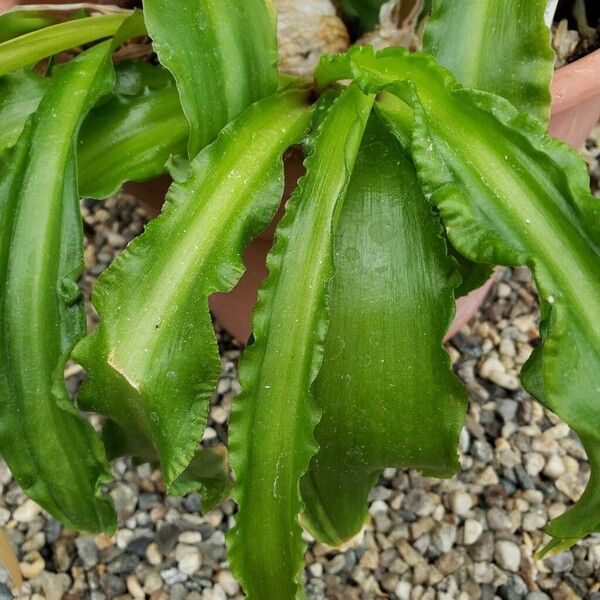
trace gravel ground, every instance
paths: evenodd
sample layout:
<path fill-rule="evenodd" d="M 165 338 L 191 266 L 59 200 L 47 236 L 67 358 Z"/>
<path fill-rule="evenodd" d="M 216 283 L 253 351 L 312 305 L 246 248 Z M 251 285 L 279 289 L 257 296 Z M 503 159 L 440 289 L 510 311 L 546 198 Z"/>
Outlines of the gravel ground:
<path fill-rule="evenodd" d="M 591 536 L 563 554 L 537 562 L 531 557 L 546 537 L 540 532 L 549 519 L 562 513 L 581 494 L 590 473 L 580 442 L 561 421 L 529 398 L 519 385 L 517 374 L 538 341 L 538 308 L 530 274 L 526 269 L 505 269 L 477 318 L 448 345 L 456 371 L 468 388 L 471 403 L 460 443 L 461 471 L 454 479 L 439 482 L 411 471 L 386 470 L 372 493 L 370 511 L 373 518 L 362 538 L 343 552 L 310 542 L 305 577 L 309 598 L 349 600 L 384 598 L 405 600 L 494 599 L 600 599 L 600 536 Z M 162 476 L 147 465 L 136 468 L 122 459 L 114 464 L 116 481 L 109 487 L 119 512 L 119 530 L 113 538 L 78 536 L 65 530 L 23 495 L 4 463 L 0 463 L 0 521 L 17 550 L 25 581 L 21 598 L 76 599 L 133 598 L 207 600 L 241 598 L 240 589 L 228 570 L 224 541 L 235 507 L 230 500 L 204 517 L 199 514 L 200 499 L 194 493 L 184 498 L 165 498 Z M 86 271 L 81 283 L 86 292 L 118 251 L 143 228 L 144 212 L 135 199 L 124 194 L 105 203 L 84 202 L 82 209 L 86 226 Z M 235 374 L 240 349 L 221 333 L 222 373 L 204 440 L 207 445 L 226 440 L 225 422 L 239 387 Z M 590 142 L 588 151 L 595 187 L 600 181 L 597 146 Z M 6 572 L 0 568 L 0 600 L 11 598 L 13 592 Z M 67 370 L 69 387 L 74 392 L 83 374 L 72 364 Z M 90 308 L 90 324 L 96 319 Z"/>

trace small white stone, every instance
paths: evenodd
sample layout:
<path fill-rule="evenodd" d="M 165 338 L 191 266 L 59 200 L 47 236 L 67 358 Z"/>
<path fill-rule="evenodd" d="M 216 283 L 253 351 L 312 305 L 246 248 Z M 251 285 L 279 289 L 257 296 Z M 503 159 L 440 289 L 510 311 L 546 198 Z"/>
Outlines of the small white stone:
<path fill-rule="evenodd" d="M 25 556 L 25 560 L 20 564 L 21 573 L 25 579 L 33 579 L 39 576 L 44 570 L 45 566 L 45 562 L 39 552 L 32 552 Z"/>
<path fill-rule="evenodd" d="M 489 510 L 486 515 L 487 523 L 490 529 L 495 530 L 510 530 L 512 523 L 507 513 L 499 508 L 494 507 Z"/>
<path fill-rule="evenodd" d="M 411 593 L 412 587 L 410 583 L 406 581 L 399 582 L 394 591 L 395 595 L 397 596 L 399 600 L 410 600 Z"/>
<path fill-rule="evenodd" d="M 453 513 L 459 516 L 464 516 L 469 513 L 472 507 L 473 503 L 472 497 L 467 492 L 453 492 L 450 496 L 450 507 Z"/>
<path fill-rule="evenodd" d="M 482 562 L 474 563 L 470 569 L 472 573 L 472 579 L 477 583 L 484 584 L 488 584 L 492 582 L 494 578 L 494 573 L 492 568 L 490 564 Z"/>
<path fill-rule="evenodd" d="M 220 571 L 215 578 L 216 582 L 220 585 L 227 594 L 232 597 L 238 594 L 240 590 L 240 586 L 231 573 L 227 571 Z"/>
<path fill-rule="evenodd" d="M 543 471 L 546 476 L 552 479 L 557 479 L 563 475 L 565 471 L 565 468 L 562 459 L 558 455 L 554 455 L 549 458 Z"/>
<path fill-rule="evenodd" d="M 178 537 L 178 541 L 184 544 L 194 545 L 198 544 L 202 541 L 202 537 L 200 532 L 194 531 L 183 531 Z"/>
<path fill-rule="evenodd" d="M 521 561 L 521 550 L 517 544 L 508 540 L 499 540 L 495 542 L 494 556 L 497 564 L 502 568 L 512 572 L 517 572 L 519 569 Z"/>
<path fill-rule="evenodd" d="M 19 522 L 29 523 L 34 520 L 41 511 L 41 509 L 36 503 L 29 499 L 24 502 L 25 503 L 18 507 L 14 512 L 14 518 Z"/>
<path fill-rule="evenodd" d="M 163 587 L 163 581 L 159 574 L 155 571 L 149 571 L 145 578 L 144 583 L 144 591 L 149 595 L 159 590 Z"/>
<path fill-rule="evenodd" d="M 465 545 L 469 545 L 474 544 L 478 540 L 481 535 L 483 531 L 483 527 L 480 522 L 474 519 L 467 519 L 465 522 L 463 532 L 463 540 Z"/>
<path fill-rule="evenodd" d="M 149 563 L 154 566 L 159 566 L 162 562 L 162 556 L 160 551 L 156 543 L 152 541 L 148 546 L 146 550 L 146 557 Z"/>
<path fill-rule="evenodd" d="M 145 598 L 145 592 L 134 574 L 132 574 L 127 577 L 126 583 L 127 585 L 127 589 L 133 598 L 141 600 Z"/>
<path fill-rule="evenodd" d="M 516 377 L 507 373 L 504 364 L 496 358 L 490 357 L 481 364 L 479 372 L 482 377 L 506 389 L 515 390 L 519 388 L 519 382 Z"/>
<path fill-rule="evenodd" d="M 522 530 L 530 532 L 539 531 L 547 524 L 547 519 L 545 515 L 538 513 L 532 512 L 528 512 L 523 516 L 522 525 Z"/>
<path fill-rule="evenodd" d="M 432 541 L 443 554 L 448 553 L 454 545 L 456 540 L 456 526 L 449 523 L 441 523 L 432 534 Z"/>
<path fill-rule="evenodd" d="M 380 500 L 376 500 L 369 506 L 369 512 L 372 516 L 383 513 L 384 514 L 388 512 L 388 505 L 384 501 Z"/>
<path fill-rule="evenodd" d="M 201 557 L 199 551 L 196 547 L 183 544 L 178 544 L 175 551 L 175 555 L 178 565 L 179 570 L 189 576 L 190 576 L 197 572 L 201 565 Z"/>
<path fill-rule="evenodd" d="M 533 477 L 537 476 L 543 469 L 545 465 L 545 461 L 543 456 L 536 452 L 531 452 L 526 455 L 525 462 L 525 466 L 527 473 Z"/>

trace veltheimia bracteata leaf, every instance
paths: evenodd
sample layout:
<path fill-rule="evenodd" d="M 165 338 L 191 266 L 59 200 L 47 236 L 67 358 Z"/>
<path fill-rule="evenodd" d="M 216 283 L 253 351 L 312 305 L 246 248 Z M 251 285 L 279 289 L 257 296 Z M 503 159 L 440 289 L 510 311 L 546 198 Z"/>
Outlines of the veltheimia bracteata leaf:
<path fill-rule="evenodd" d="M 91 532 L 112 531 L 117 523 L 112 504 L 100 487 L 112 477 L 101 444 L 93 429 L 68 398 L 63 379 L 64 367 L 74 344 L 86 332 L 82 295 L 75 282 L 83 267 L 83 237 L 77 190 L 75 144 L 77 132 L 84 116 L 102 95 L 110 91 L 115 81 L 110 58 L 110 46 L 108 41 L 89 50 L 57 70 L 37 111 L 28 121 L 0 179 L 0 367 L 0 453 L 9 465 L 14 477 L 28 495 L 69 528 Z"/>
<path fill-rule="evenodd" d="M 329 327 L 324 348 L 323 364 L 316 381 L 314 394 L 323 416 L 315 431 L 319 448 L 301 485 L 302 497 L 306 505 L 303 522 L 317 539 L 336 546 L 359 532 L 367 516 L 367 497 L 375 480 L 384 467 L 418 468 L 430 475 L 450 477 L 458 467 L 457 444 L 466 408 L 465 392 L 452 372 L 442 341 L 454 314 L 454 289 L 457 283 L 456 263 L 448 257 L 440 222 L 422 192 L 414 168 L 396 139 L 388 132 L 377 117 L 373 117 L 365 135 L 341 213 L 334 244 L 334 275 L 330 296 Z"/>
<path fill-rule="evenodd" d="M 241 395 L 235 402 L 229 433 L 231 462 L 237 479 L 232 495 L 239 505 L 235 527 L 228 536 L 230 562 L 248 597 L 257 600 L 294 600 L 298 591 L 297 577 L 301 567 L 304 544 L 297 518 L 302 506 L 299 491 L 299 481 L 316 449 L 313 430 L 320 414 L 311 394 L 311 387 L 320 366 L 326 325 L 326 292 L 332 272 L 332 243 L 335 226 L 373 102 L 373 96 L 366 96 L 355 86 L 351 86 L 333 103 L 312 140 L 313 151 L 305 162 L 307 173 L 288 202 L 285 215 L 277 230 L 275 244 L 268 260 L 270 274 L 259 293 L 259 300 L 253 319 L 254 344 L 246 350 L 240 366 Z"/>
<path fill-rule="evenodd" d="M 424 39 L 424 51 L 431 53 L 441 65 L 449 69 L 463 86 L 498 94 L 506 98 L 520 111 L 529 113 L 547 126 L 550 109 L 550 85 L 553 73 L 554 53 L 551 48 L 549 31 L 544 21 L 544 14 L 548 0 L 510 0 L 500 3 L 495 0 L 462 0 L 459 4 L 453 0 L 435 0 L 431 17 L 427 21 Z M 482 285 L 491 275 L 493 266 L 473 263 L 451 249 L 459 263 L 462 282 L 456 292 L 456 296 L 461 296 Z"/>
<path fill-rule="evenodd" d="M 78 164 L 80 197 L 105 198 L 115 193 L 125 181 L 145 181 L 166 173 L 166 164 L 171 156 L 186 153 L 189 134 L 189 125 L 182 111 L 177 90 L 171 76 L 165 69 L 144 63 L 133 63 L 117 66 L 117 86 L 111 98 L 95 108 L 88 116 L 82 127 L 78 142 Z"/>
<path fill-rule="evenodd" d="M 21 134 L 28 118 L 37 108 L 47 87 L 48 80 L 24 70 L 20 70 L 0 78 L 0 153 L 14 145 Z"/>
<path fill-rule="evenodd" d="M 102 275 L 94 289 L 93 302 L 100 316 L 99 328 L 76 347 L 74 355 L 90 375 L 80 394 L 80 405 L 109 417 L 103 435 L 110 457 L 128 453 L 143 459 L 160 459 L 168 487 L 177 490 L 189 484 L 190 470 L 179 480 L 196 452 L 206 421 L 208 406 L 220 373 L 220 362 L 207 302 L 213 292 L 230 290 L 244 271 L 241 257 L 244 246 L 270 222 L 280 201 L 283 188 L 282 155 L 288 147 L 303 138 L 311 117 L 304 91 L 278 93 L 254 105 L 223 129 L 216 141 L 202 151 L 192 163 L 189 178 L 170 187 L 163 211 Z"/>
<path fill-rule="evenodd" d="M 320 79 L 353 72 L 369 92 L 386 86 L 414 108 L 413 156 L 427 196 L 440 210 L 453 245 L 470 260 L 495 264 L 530 266 L 534 275 L 541 300 L 543 345 L 535 351 L 525 368 L 524 381 L 531 392 L 576 431 L 584 444 L 592 469 L 591 481 L 575 506 L 549 524 L 546 530 L 554 539 L 547 549 L 565 548 L 579 538 L 600 529 L 600 402 L 600 201 L 590 193 L 586 166 L 577 154 L 561 142 L 549 138 L 538 121 L 516 111 L 507 101 L 494 95 L 463 89 L 452 76 L 426 55 L 410 55 L 398 49 L 375 54 L 367 49 L 324 63 Z"/>
<path fill-rule="evenodd" d="M 527 112 L 547 125 L 550 107 L 550 84 L 553 73 L 554 55 L 550 43 L 550 32 L 544 21 L 544 13 L 549 0 L 460 0 L 434 0 L 432 14 L 425 27 L 424 50 L 434 56 L 439 64 L 449 69 L 463 86 L 497 94 L 507 99 L 521 112 Z"/>
<path fill-rule="evenodd" d="M 277 64 L 278 60 L 275 15 L 271 0 L 230 0 L 225 4 L 220 0 L 144 0 L 145 20 L 161 63 L 173 73 L 179 90 L 183 110 L 190 123 L 189 157 L 193 158 L 207 144 L 212 142 L 222 127 L 242 112 L 249 104 L 274 92 L 278 85 Z"/>
<path fill-rule="evenodd" d="M 0 76 L 24 67 L 32 66 L 43 59 L 78 46 L 114 36 L 118 33 L 131 37 L 137 37 L 145 34 L 144 20 L 140 11 L 131 12 L 125 11 L 121 13 L 108 14 L 82 18 L 46 27 L 0 43 Z"/>

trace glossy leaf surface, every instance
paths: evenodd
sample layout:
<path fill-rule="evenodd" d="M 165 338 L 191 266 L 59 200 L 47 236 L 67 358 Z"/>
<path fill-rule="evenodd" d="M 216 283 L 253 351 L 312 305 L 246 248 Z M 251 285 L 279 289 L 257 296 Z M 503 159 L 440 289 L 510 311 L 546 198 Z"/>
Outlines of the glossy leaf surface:
<path fill-rule="evenodd" d="M 274 92 L 278 86 L 275 13 L 269 0 L 231 0 L 225 9 L 221 0 L 145 0 L 144 4 L 146 24 L 161 63 L 173 73 L 179 90 L 183 110 L 190 123 L 189 157 L 193 158 L 206 144 L 212 142 L 222 127 L 238 115 L 251 103 Z"/>
<path fill-rule="evenodd" d="M 82 295 L 75 282 L 83 268 L 83 242 L 75 170 L 75 138 L 83 117 L 102 95 L 110 90 L 114 82 L 108 42 L 92 49 L 58 70 L 35 115 L 30 118 L 0 179 L 0 282 L 3 292 L 0 296 L 0 453 L 9 466 L 14 477 L 28 495 L 69 528 L 92 532 L 113 531 L 116 519 L 110 499 L 102 492 L 101 485 L 112 477 L 100 442 L 89 423 L 69 400 L 63 379 L 63 371 L 72 347 L 86 330 Z"/>
<path fill-rule="evenodd" d="M 79 185 L 81 197 L 104 198 L 114 194 L 125 181 L 146 181 L 166 172 L 166 163 L 172 155 L 182 154 L 186 152 L 189 133 L 189 125 L 182 111 L 177 90 L 172 79 L 164 69 L 143 63 L 133 63 L 117 68 L 118 83 L 114 95 L 91 112 L 84 124 L 79 138 L 78 153 Z"/>
<path fill-rule="evenodd" d="M 303 520 L 316 538 L 336 546 L 359 532 L 367 516 L 367 498 L 375 478 L 384 467 L 419 468 L 429 475 L 447 477 L 458 469 L 457 445 L 466 407 L 465 393 L 452 371 L 442 341 L 454 314 L 454 288 L 457 282 L 456 265 L 448 256 L 440 222 L 422 192 L 414 168 L 393 136 L 374 117 L 363 142 L 340 216 L 335 239 L 335 271 L 330 298 L 330 321 L 324 349 L 323 363 L 313 391 L 323 414 L 315 433 L 320 448 L 302 482 L 302 496 L 306 506 Z"/>
<path fill-rule="evenodd" d="M 0 75 L 4 75 L 18 69 L 32 65 L 43 59 L 63 51 L 91 42 L 113 36 L 127 23 L 128 35 L 132 37 L 144 35 L 145 30 L 141 12 L 131 13 L 126 12 L 118 14 L 110 14 L 84 18 L 57 24 L 11 39 L 0 44 Z"/>
<path fill-rule="evenodd" d="M 517 111 L 503 98 L 461 88 L 450 74 L 425 55 L 411 56 L 397 50 L 377 54 L 364 50 L 326 64 L 321 76 L 330 77 L 338 68 L 342 74 L 350 66 L 368 91 L 408 79 L 411 83 L 392 84 L 393 90 L 416 110 L 413 151 L 420 178 L 431 201 L 439 207 L 453 245 L 471 260 L 507 265 L 528 265 L 534 274 L 541 301 L 543 344 L 526 364 L 525 382 L 530 391 L 577 432 L 585 447 L 592 469 L 591 479 L 578 503 L 546 528 L 554 540 L 550 547 L 564 548 L 586 534 L 600 530 L 600 402 L 600 201 L 590 193 L 587 167 L 580 157 L 566 145 L 548 137 L 540 123 Z"/>
<path fill-rule="evenodd" d="M 125 15 L 130 12 L 113 5 L 105 5 L 82 2 L 84 3 L 51 4 L 17 5 L 0 15 L 0 43 L 61 22 L 76 18 L 98 14 L 109 14 L 120 13 Z"/>
<path fill-rule="evenodd" d="M 100 278 L 94 291 L 93 302 L 100 316 L 100 325 L 96 331 L 77 346 L 74 356 L 87 370 L 89 377 L 80 394 L 80 405 L 109 417 L 103 437 L 111 457 L 130 454 L 146 460 L 160 459 L 169 489 L 188 466 L 197 449 L 205 425 L 209 403 L 220 373 L 220 362 L 207 302 L 210 293 L 230 290 L 243 272 L 241 256 L 245 244 L 269 223 L 280 201 L 283 183 L 282 155 L 286 148 L 302 138 L 310 120 L 304 92 L 294 91 L 273 96 L 254 105 L 221 132 L 217 140 L 192 162 L 190 178 L 170 188 L 162 214 L 150 223 L 145 232 L 130 244 Z"/>
<path fill-rule="evenodd" d="M 349 16 L 357 20 L 361 31 L 372 29 L 379 23 L 379 13 L 381 6 L 388 0 L 342 0 L 341 5 L 344 12 Z"/>
<path fill-rule="evenodd" d="M 259 293 L 259 300 L 253 319 L 254 344 L 246 350 L 240 365 L 241 396 L 236 400 L 229 430 L 231 463 L 236 477 L 233 495 L 239 506 L 235 527 L 228 536 L 230 562 L 248 597 L 259 600 L 293 600 L 296 596 L 304 546 L 297 518 L 301 508 L 299 481 L 316 449 L 313 430 L 320 414 L 310 391 L 321 362 L 323 340 L 326 328 L 326 292 L 332 272 L 332 242 L 335 225 L 373 101 L 355 87 L 349 87 L 331 107 L 312 141 L 313 151 L 305 162 L 307 173 L 288 202 L 286 213 L 277 230 L 275 244 L 267 262 L 270 274 Z"/>
<path fill-rule="evenodd" d="M 461 84 L 467 87 L 495 93 L 508 99 L 519 111 L 529 113 L 547 125 L 550 106 L 550 84 L 553 72 L 554 55 L 550 43 L 550 33 L 544 21 L 544 13 L 549 0 L 459 0 L 434 0 L 432 14 L 425 29 L 424 50 L 433 55 L 440 64 L 450 70 Z"/>
<path fill-rule="evenodd" d="M 0 152 L 14 145 L 22 132 L 28 118 L 37 108 L 47 86 L 47 80 L 27 71 L 21 70 L 0 78 Z"/>
<path fill-rule="evenodd" d="M 51 25 L 55 23 L 53 18 L 39 11 L 30 11 L 12 10 L 0 15 L 0 43 L 11 39 Z"/>
<path fill-rule="evenodd" d="M 425 29 L 424 50 L 433 55 L 441 65 L 449 69 L 463 86 L 498 94 L 506 98 L 520 111 L 527 112 L 547 125 L 550 111 L 550 85 L 553 73 L 554 53 L 551 48 L 549 31 L 544 21 L 544 12 L 548 4 L 547 0 L 511 0 L 501 3 L 491 0 L 464 0 L 459 4 L 451 0 L 434 0 L 433 11 Z M 457 297 L 463 296 L 484 284 L 492 274 L 493 266 L 473 263 L 454 252 L 459 263 L 462 282 L 456 293 Z"/>

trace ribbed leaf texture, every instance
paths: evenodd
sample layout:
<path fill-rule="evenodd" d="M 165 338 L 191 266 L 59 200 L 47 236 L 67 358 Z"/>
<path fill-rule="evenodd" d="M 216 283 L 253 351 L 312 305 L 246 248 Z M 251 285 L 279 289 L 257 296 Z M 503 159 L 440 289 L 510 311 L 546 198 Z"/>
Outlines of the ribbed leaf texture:
<path fill-rule="evenodd" d="M 188 179 L 171 187 L 161 215 L 150 223 L 143 235 L 133 241 L 99 279 L 92 298 L 100 317 L 99 328 L 77 346 L 74 355 L 90 375 L 80 394 L 80 405 L 109 417 L 103 436 L 111 457 L 129 453 L 142 459 L 160 459 L 168 488 L 181 490 L 180 477 L 194 456 L 205 425 L 209 403 L 220 373 L 220 362 L 207 302 L 211 292 L 231 290 L 243 272 L 241 257 L 244 246 L 270 222 L 280 201 L 283 188 L 282 153 L 303 137 L 310 118 L 304 92 L 292 91 L 275 95 L 254 105 L 223 130 L 217 139 L 192 162 Z"/>
<path fill-rule="evenodd" d="M 212 141 L 223 126 L 242 112 L 249 104 L 274 92 L 278 85 L 277 65 L 278 61 L 275 14 L 270 0 L 229 0 L 225 6 L 221 0 L 144 0 L 144 6 L 146 23 L 161 63 L 173 73 L 180 93 L 183 110 L 190 123 L 189 157 L 193 158 L 205 146 Z"/>
<path fill-rule="evenodd" d="M 597 483 L 600 466 L 600 297 L 600 202 L 590 192 L 586 166 L 582 159 L 564 144 L 548 137 L 539 122 L 517 112 L 505 99 L 489 94 L 463 89 L 450 74 L 425 55 L 411 56 L 400 50 L 384 51 L 376 55 L 367 49 L 324 63 L 320 78 L 330 79 L 337 69 L 342 76 L 350 68 L 369 92 L 386 86 L 413 107 L 415 114 L 412 151 L 426 194 L 440 210 L 454 246 L 470 260 L 507 265 L 528 265 L 534 275 L 541 300 L 543 343 L 527 364 L 524 380 L 529 390 L 576 431 L 586 448 L 592 471 L 590 482 L 577 504 L 546 528 L 554 540 L 546 549 L 562 549 L 588 533 L 600 530 L 600 487 Z"/>
<path fill-rule="evenodd" d="M 426 25 L 424 43 L 424 50 L 434 56 L 439 64 L 449 69 L 460 83 L 466 87 L 494 93 L 506 98 L 521 112 L 527 112 L 547 125 L 550 108 L 550 84 L 553 73 L 554 54 L 550 44 L 550 33 L 544 21 L 544 13 L 549 0 L 460 0 L 434 0 L 432 14 Z"/>
<path fill-rule="evenodd" d="M 432 14 L 427 22 L 424 39 L 424 50 L 433 55 L 440 64 L 449 69 L 463 86 L 498 94 L 506 98 L 520 111 L 529 113 L 547 126 L 550 110 L 550 85 L 553 74 L 554 56 L 550 43 L 550 33 L 543 19 L 548 0 L 510 0 L 500 3 L 495 0 L 461 0 L 460 4 L 452 0 L 434 0 Z M 462 282 L 456 292 L 456 296 L 462 296 L 482 285 L 491 276 L 493 265 L 475 264 L 450 248 L 459 263 Z"/>
<path fill-rule="evenodd" d="M 0 153 L 14 145 L 21 134 L 28 118 L 37 108 L 47 86 L 47 80 L 27 71 L 21 70 L 0 78 Z"/>
<path fill-rule="evenodd" d="M 330 298 L 330 324 L 325 343 L 323 363 L 315 384 L 315 397 L 324 413 L 315 433 L 320 448 L 302 482 L 302 496 L 306 505 L 304 522 L 316 538 L 336 546 L 359 532 L 367 516 L 367 498 L 375 479 L 384 467 L 419 468 L 429 475 L 450 477 L 458 468 L 457 445 L 466 407 L 465 393 L 453 373 L 442 342 L 454 312 L 454 288 L 457 283 L 456 263 L 448 257 L 440 222 L 422 192 L 414 168 L 395 139 L 375 116 L 371 119 L 346 196 L 335 238 L 335 271 Z"/>
<path fill-rule="evenodd" d="M 277 229 L 276 242 L 268 260 L 269 276 L 261 289 L 253 321 L 254 344 L 247 349 L 240 365 L 240 377 L 243 393 L 235 402 L 230 429 L 230 455 L 236 479 L 233 495 L 239 506 L 235 527 L 228 536 L 230 563 L 249 598 L 259 600 L 294 600 L 298 591 L 297 576 L 301 568 L 304 544 L 297 518 L 302 506 L 299 493 L 299 481 L 316 449 L 313 430 L 320 414 L 310 391 L 322 360 L 322 346 L 326 328 L 326 292 L 332 272 L 332 239 L 337 218 L 354 165 L 373 100 L 353 85 L 332 105 L 312 141 L 313 150 L 305 162 L 307 173 L 288 202 L 285 216 Z"/>
<path fill-rule="evenodd" d="M 113 36 L 119 32 L 127 38 L 145 35 L 145 27 L 141 12 L 137 11 L 133 13 L 127 12 L 87 17 L 53 25 L 36 30 L 0 43 L 0 75 L 4 75 L 21 68 L 33 65 L 41 60 L 72 48 Z"/>
<path fill-rule="evenodd" d="M 125 181 L 145 181 L 166 173 L 166 164 L 172 156 L 186 154 L 189 134 L 189 125 L 182 111 L 177 90 L 170 74 L 163 68 L 150 65 L 146 63 L 133 62 L 117 66 L 117 86 L 112 97 L 94 109 L 85 121 L 79 138 L 78 155 L 79 189 L 81 197 L 106 198 L 115 193 Z"/>
<path fill-rule="evenodd" d="M 110 500 L 101 490 L 101 485 L 111 477 L 101 444 L 90 424 L 69 400 L 63 379 L 63 371 L 73 345 L 86 332 L 82 295 L 75 282 L 83 267 L 83 241 L 76 182 L 75 139 L 84 116 L 100 97 L 112 88 L 114 79 L 108 42 L 84 53 L 57 71 L 36 113 L 28 121 L 0 179 L 0 314 L 0 453 L 25 492 L 55 517 L 72 529 L 94 532 L 114 530 L 116 519 Z"/>

